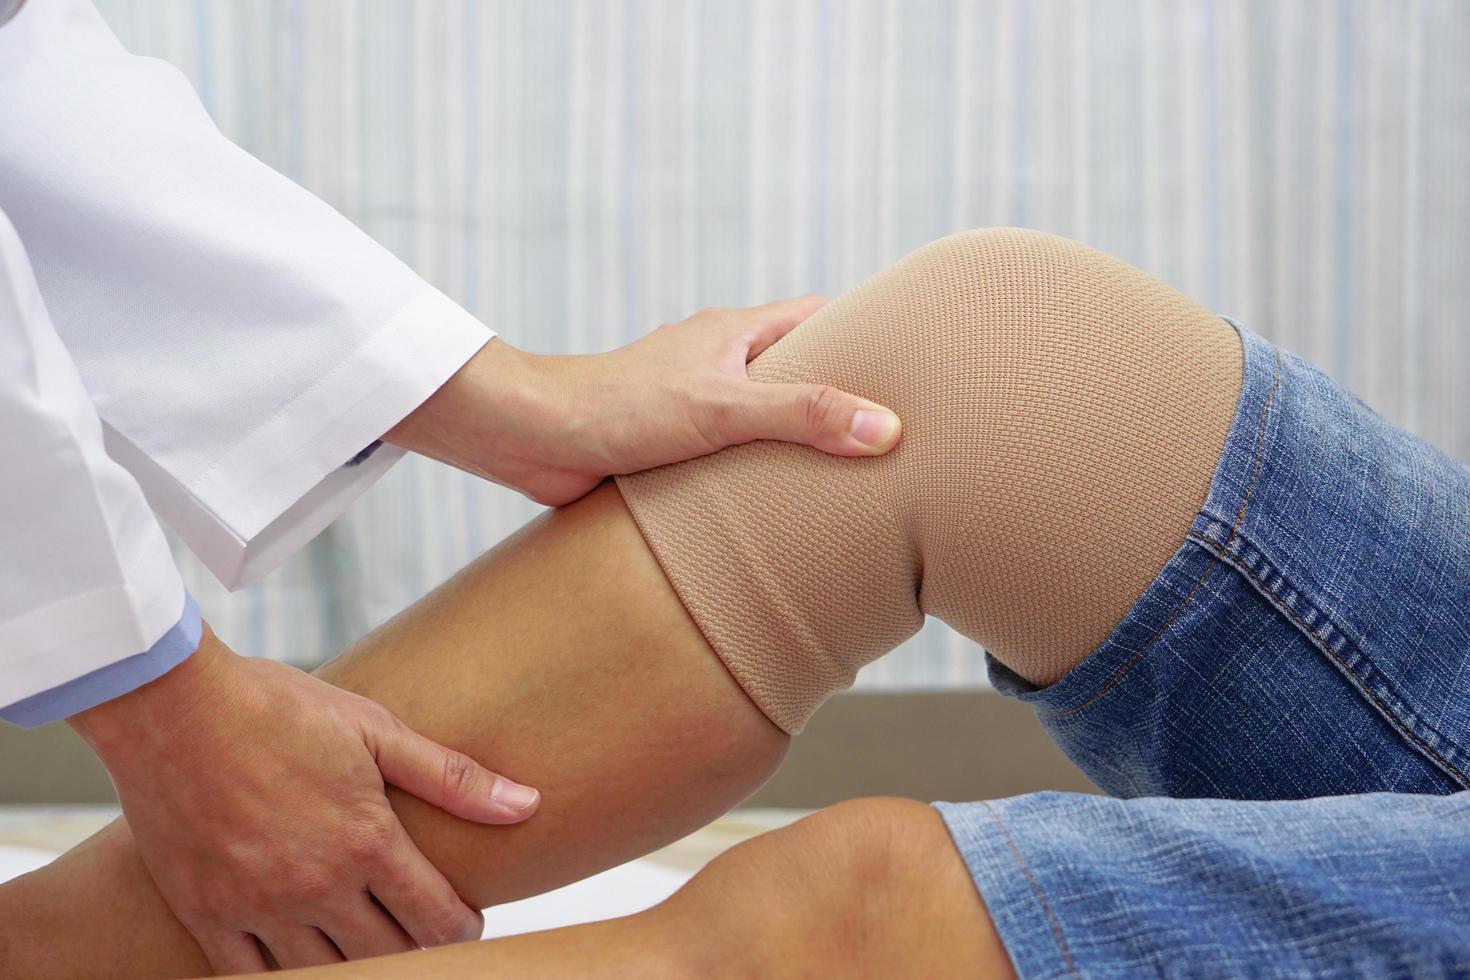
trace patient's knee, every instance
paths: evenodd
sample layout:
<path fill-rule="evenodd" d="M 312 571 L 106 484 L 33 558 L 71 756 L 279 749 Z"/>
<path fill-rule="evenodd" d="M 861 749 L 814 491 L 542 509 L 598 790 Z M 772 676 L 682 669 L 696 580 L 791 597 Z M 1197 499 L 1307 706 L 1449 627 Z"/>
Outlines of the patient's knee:
<path fill-rule="evenodd" d="M 983 645 L 1016 673 L 1037 683 L 1052 682 L 1103 640 L 1181 542 L 1204 497 L 1239 391 L 1240 347 L 1232 329 L 1203 308 L 1119 260 L 1058 237 L 1014 228 L 961 233 L 924 247 L 842 295 L 760 356 L 749 368 L 756 380 L 828 384 L 895 409 L 904 425 L 900 446 L 882 458 L 838 459 L 792 444 L 758 443 L 619 480 L 619 487 L 665 573 L 716 652 L 752 700 L 780 727 L 795 734 L 827 695 L 851 684 L 857 670 L 917 631 L 929 613 Z"/>
<path fill-rule="evenodd" d="M 748 840 L 717 857 L 669 902 L 673 910 L 699 919 L 715 913 L 749 930 L 740 945 L 781 946 L 783 933 L 810 951 L 831 950 L 871 931 L 871 926 L 888 918 L 914 887 L 928 861 L 920 856 L 936 845 L 954 852 L 935 810 L 913 800 L 877 798 L 850 801 L 823 809 L 788 826 Z"/>
<path fill-rule="evenodd" d="M 1004 953 L 939 815 L 930 807 L 912 800 L 875 798 L 848 801 L 820 811 L 792 825 L 745 842 L 717 858 L 660 910 L 676 935 L 701 934 L 710 958 L 754 975 L 920 975 L 951 972 L 946 967 L 1004 962 Z M 728 947 L 711 944 L 707 924 L 721 921 L 721 939 Z"/>
<path fill-rule="evenodd" d="M 796 871 L 808 901 L 841 921 L 847 930 L 890 918 L 911 892 L 928 886 L 936 863 L 958 858 L 940 817 L 932 807 L 911 799 L 876 797 L 851 800 L 823 809 L 772 836 L 773 860 L 809 865 Z M 811 855 L 800 861 L 797 855 Z"/>

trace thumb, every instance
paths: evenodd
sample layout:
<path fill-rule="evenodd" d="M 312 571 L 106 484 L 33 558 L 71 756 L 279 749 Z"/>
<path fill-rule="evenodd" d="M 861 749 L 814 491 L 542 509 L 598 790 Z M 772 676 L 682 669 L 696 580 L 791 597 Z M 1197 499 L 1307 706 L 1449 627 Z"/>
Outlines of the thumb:
<path fill-rule="evenodd" d="M 804 444 L 835 455 L 848 456 L 882 455 L 897 444 L 901 427 L 898 417 L 891 410 L 828 385 L 748 382 L 749 399 L 743 407 L 743 425 L 736 424 L 747 433 L 746 439 L 771 439 Z"/>
<path fill-rule="evenodd" d="M 441 746 L 400 723 L 378 738 L 376 756 L 379 769 L 385 781 L 460 818 L 486 824 L 506 824 L 517 823 L 531 816 L 539 804 L 539 792 L 487 770 L 467 755 Z"/>

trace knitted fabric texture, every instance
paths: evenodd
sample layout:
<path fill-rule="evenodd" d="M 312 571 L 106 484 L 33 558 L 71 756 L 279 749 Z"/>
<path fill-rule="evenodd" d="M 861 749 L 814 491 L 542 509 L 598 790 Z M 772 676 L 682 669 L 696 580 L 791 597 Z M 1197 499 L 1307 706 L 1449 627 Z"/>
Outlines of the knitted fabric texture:
<path fill-rule="evenodd" d="M 797 733 L 826 696 L 851 684 L 857 671 L 920 629 L 925 613 L 938 617 L 1034 684 L 1052 683 L 1103 641 L 1181 543 L 1207 492 L 1240 389 L 1243 355 L 1234 329 L 1191 300 L 1117 259 L 1071 241 L 1026 230 L 1000 229 L 957 234 L 922 248 L 830 303 L 748 365 L 757 381 L 827 383 L 894 409 L 904 424 L 899 446 L 881 458 L 836 458 L 792 443 L 758 442 L 617 480 L 623 497 L 676 592 L 713 649 L 755 704 L 782 730 Z"/>

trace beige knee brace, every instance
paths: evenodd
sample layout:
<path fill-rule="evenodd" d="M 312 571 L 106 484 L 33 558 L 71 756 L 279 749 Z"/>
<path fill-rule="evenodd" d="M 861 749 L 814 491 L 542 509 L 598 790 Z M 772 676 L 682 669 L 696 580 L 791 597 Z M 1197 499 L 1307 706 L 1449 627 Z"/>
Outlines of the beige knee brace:
<path fill-rule="evenodd" d="M 1181 542 L 1207 491 L 1240 387 L 1241 349 L 1230 326 L 1180 294 L 1116 259 L 1063 238 L 1004 228 L 956 235 L 919 250 L 838 298 L 752 362 L 749 375 L 760 381 L 824 382 L 893 408 L 904 423 L 900 446 L 882 458 L 836 458 L 796 445 L 760 442 L 617 480 L 624 498 L 671 583 L 714 650 L 754 702 L 781 728 L 795 734 L 828 695 L 851 684 L 856 671 L 918 630 L 926 613 L 942 619 L 1034 683 L 1052 682 L 1104 640 Z"/>

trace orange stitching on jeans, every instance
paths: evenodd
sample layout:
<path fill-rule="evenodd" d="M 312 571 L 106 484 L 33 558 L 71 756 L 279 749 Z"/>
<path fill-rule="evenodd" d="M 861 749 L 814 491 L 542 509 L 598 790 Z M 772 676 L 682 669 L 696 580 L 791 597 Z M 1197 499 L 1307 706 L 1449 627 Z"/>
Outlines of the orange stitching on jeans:
<path fill-rule="evenodd" d="M 1331 646 L 1319 631 L 1312 628 L 1259 576 L 1243 564 L 1229 561 L 1223 554 L 1216 554 L 1216 562 L 1227 562 L 1237 571 L 1255 583 L 1276 609 L 1291 619 L 1322 653 L 1337 663 L 1344 672 L 1353 677 L 1357 676 L 1350 666 Z M 1437 752 L 1410 728 L 1379 695 L 1364 683 L 1354 686 L 1376 705 L 1392 726 L 1438 764 L 1464 787 L 1470 787 L 1470 778 Z M 1191 530 L 1189 536 L 1210 548 L 1213 554 L 1218 546 Z M 1345 632 L 1339 629 L 1344 638 L 1356 648 Z M 1330 624 L 1332 620 L 1324 615 L 1324 619 Z"/>
<path fill-rule="evenodd" d="M 1114 673 L 1094 694 L 1081 704 L 1070 708 L 1053 711 L 1037 712 L 1041 717 L 1049 719 L 1062 719 L 1084 711 L 1114 688 L 1182 613 L 1220 562 L 1220 558 L 1212 553 L 1212 559 L 1202 572 L 1187 595 L 1181 599 L 1158 629 Z M 1275 356 L 1275 369 L 1273 382 L 1264 402 L 1260 417 L 1251 477 L 1229 534 L 1221 547 L 1227 547 L 1235 538 L 1243 521 L 1260 473 L 1268 414 L 1281 379 L 1281 351 L 1273 345 Z M 1192 535 L 1191 531 L 1186 534 L 1186 540 Z"/>
<path fill-rule="evenodd" d="M 989 801 L 980 801 L 1001 831 L 1007 845 L 1029 884 L 1037 900 L 1044 910 L 1060 952 L 1071 976 L 1080 978 L 1080 974 L 1061 929 L 1060 923 L 1024 856 L 1015 843 L 1006 825 Z"/>

